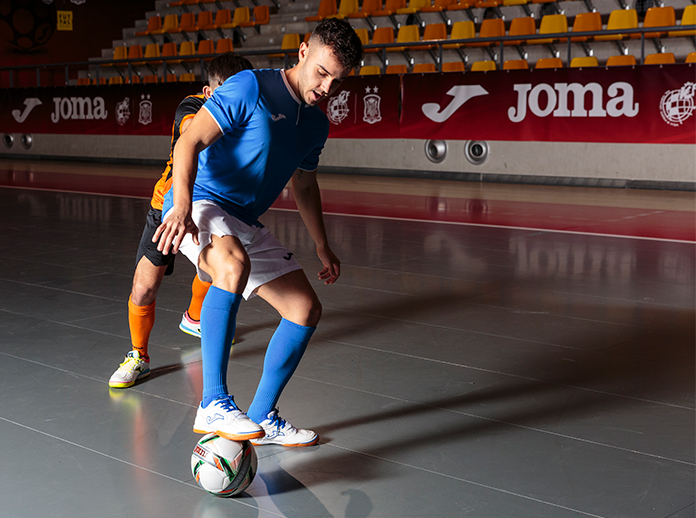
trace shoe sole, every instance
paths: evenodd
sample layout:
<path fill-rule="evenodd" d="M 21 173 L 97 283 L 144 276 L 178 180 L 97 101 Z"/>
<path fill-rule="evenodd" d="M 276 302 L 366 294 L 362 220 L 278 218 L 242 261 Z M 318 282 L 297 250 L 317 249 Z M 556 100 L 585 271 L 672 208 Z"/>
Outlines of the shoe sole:
<path fill-rule="evenodd" d="M 224 432 L 217 430 L 204 430 L 193 428 L 194 433 L 206 435 L 206 434 L 213 433 L 221 437 L 231 441 L 240 442 L 253 439 L 257 439 L 265 436 L 265 432 L 261 430 L 257 432 L 252 432 L 245 434 L 232 434 Z"/>
<path fill-rule="evenodd" d="M 151 371 L 147 371 L 147 372 L 138 376 L 134 381 L 130 382 L 113 382 L 109 381 L 109 386 L 112 388 L 128 388 L 133 386 L 136 382 L 145 378 L 149 377 Z"/>
<path fill-rule="evenodd" d="M 198 337 L 196 338 L 201 338 L 201 337 L 200 333 L 198 333 L 187 328 L 181 324 L 180 323 L 179 328 L 182 332 L 183 332 L 191 336 Z"/>
<path fill-rule="evenodd" d="M 269 442 L 262 442 L 262 443 L 251 441 L 251 443 L 255 446 L 277 445 L 287 447 L 296 448 L 303 447 L 307 447 L 315 445 L 318 442 L 319 438 L 318 435 L 313 441 L 305 443 L 285 444 L 281 443 Z"/>

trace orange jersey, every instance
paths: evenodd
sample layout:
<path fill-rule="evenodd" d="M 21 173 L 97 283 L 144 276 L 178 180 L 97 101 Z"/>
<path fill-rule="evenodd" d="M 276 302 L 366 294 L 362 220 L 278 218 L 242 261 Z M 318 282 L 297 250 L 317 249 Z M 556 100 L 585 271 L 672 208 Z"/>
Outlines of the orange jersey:
<path fill-rule="evenodd" d="M 181 129 L 184 122 L 194 117 L 206 101 L 204 94 L 197 94 L 186 97 L 179 105 L 176 111 L 175 118 L 172 129 L 172 136 L 169 160 L 164 171 L 155 186 L 151 202 L 152 209 L 162 210 L 164 195 L 168 192 L 171 187 L 172 181 L 172 175 L 173 153 L 176 143 L 181 135 Z"/>

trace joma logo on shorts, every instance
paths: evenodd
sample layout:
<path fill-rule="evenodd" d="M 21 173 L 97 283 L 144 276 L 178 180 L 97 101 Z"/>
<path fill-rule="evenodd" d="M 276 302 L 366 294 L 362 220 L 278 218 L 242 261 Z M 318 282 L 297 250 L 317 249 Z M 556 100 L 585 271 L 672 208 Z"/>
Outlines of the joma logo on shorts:
<path fill-rule="evenodd" d="M 105 100 L 101 97 L 90 98 L 74 97 L 65 98 L 57 97 L 53 97 L 54 107 L 54 111 L 51 116 L 52 123 L 57 123 L 62 119 L 106 119 L 108 112 L 105 107 Z"/>

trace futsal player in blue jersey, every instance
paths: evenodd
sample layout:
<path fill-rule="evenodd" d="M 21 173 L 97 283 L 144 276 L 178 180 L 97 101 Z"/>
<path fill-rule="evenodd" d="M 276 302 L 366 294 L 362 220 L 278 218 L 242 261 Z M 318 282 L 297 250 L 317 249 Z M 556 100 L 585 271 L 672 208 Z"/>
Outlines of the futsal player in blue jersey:
<path fill-rule="evenodd" d="M 201 309 L 203 392 L 193 427 L 195 433 L 215 433 L 232 440 L 250 440 L 257 445 L 310 446 L 318 441 L 317 433 L 306 429 L 297 429 L 278 415 L 277 403 L 282 391 L 298 365 L 321 316 L 322 307 L 305 274 L 290 252 L 257 220 L 277 198 L 290 179 L 298 210 L 313 240 L 323 267 L 317 278 L 332 285 L 340 275 L 340 262 L 329 246 L 323 220 L 316 170 L 321 152 L 328 135 L 329 122 L 317 104 L 336 89 L 362 59 L 362 47 L 358 36 L 346 21 L 331 19 L 322 21 L 299 51 L 299 63 L 290 70 L 245 70 L 228 79 L 204 105 L 175 146 L 172 189 L 165 195 L 163 221 L 153 239 L 164 254 L 181 251 L 195 264 L 200 279 L 212 282 Z M 247 299 L 258 294 L 278 311 L 282 319 L 267 348 L 262 375 L 253 400 L 246 414 L 238 408 L 226 385 L 231 340 L 234 335 L 237 311 L 242 298 Z"/>

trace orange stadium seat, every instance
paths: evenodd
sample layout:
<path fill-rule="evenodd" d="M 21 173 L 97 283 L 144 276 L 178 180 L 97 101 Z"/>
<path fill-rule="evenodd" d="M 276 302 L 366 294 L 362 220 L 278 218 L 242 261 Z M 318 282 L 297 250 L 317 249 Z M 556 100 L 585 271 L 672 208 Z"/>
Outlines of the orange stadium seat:
<path fill-rule="evenodd" d="M 443 41 L 447 39 L 447 26 L 443 23 L 432 23 L 426 25 L 423 35 L 423 41 L 431 41 L 436 42 Z M 417 47 L 417 48 L 422 50 L 426 49 L 435 48 L 434 44 L 433 46 L 429 46 Z"/>
<path fill-rule="evenodd" d="M 576 57 L 571 60 L 570 68 L 577 68 L 596 67 L 599 65 L 598 60 L 595 56 L 588 56 L 586 57 Z"/>
<path fill-rule="evenodd" d="M 417 42 L 420 40 L 419 27 L 418 25 L 402 25 L 399 29 L 397 34 L 396 43 L 404 43 Z M 408 47 L 404 46 L 402 47 L 398 47 L 388 48 L 387 50 L 391 52 L 398 51 L 405 51 Z"/>
<path fill-rule="evenodd" d="M 234 48 L 232 39 L 228 38 L 221 38 L 216 41 L 215 52 L 217 54 L 222 54 L 226 52 L 233 52 Z"/>
<path fill-rule="evenodd" d="M 139 31 L 134 34 L 137 36 L 147 36 L 151 34 L 155 31 L 161 30 L 162 26 L 162 21 L 160 16 L 153 16 L 148 19 L 148 23 L 147 27 L 145 31 Z"/>
<path fill-rule="evenodd" d="M 476 37 L 475 26 L 473 21 L 459 21 L 454 23 L 451 31 L 450 38 L 451 40 L 468 39 L 472 39 Z M 443 49 L 453 49 L 461 47 L 463 44 L 455 43 L 457 44 L 449 44 L 443 45 Z"/>
<path fill-rule="evenodd" d="M 546 15 L 541 19 L 539 34 L 549 34 L 568 33 L 568 28 L 567 17 L 563 14 L 554 14 L 552 15 Z M 559 41 L 559 38 L 544 38 L 542 39 L 531 40 L 527 43 L 534 44 L 547 44 Z"/>
<path fill-rule="evenodd" d="M 610 56 L 607 61 L 606 65 L 607 67 L 612 66 L 636 66 L 636 58 L 632 55 L 619 55 L 617 56 Z"/>
<path fill-rule="evenodd" d="M 195 74 L 191 73 L 185 73 L 179 76 L 179 82 L 191 82 L 196 81 Z"/>
<path fill-rule="evenodd" d="M 215 54 L 215 42 L 212 40 L 202 40 L 198 43 L 197 54 L 198 56 Z M 209 61 L 213 59 L 213 56 L 204 58 L 205 61 Z"/>
<path fill-rule="evenodd" d="M 492 71 L 496 70 L 496 65 L 494 61 L 487 60 L 485 61 L 476 61 L 472 64 L 471 71 L 474 72 L 479 72 Z"/>
<path fill-rule="evenodd" d="M 581 32 L 602 31 L 602 24 L 600 12 L 589 12 L 587 13 L 579 13 L 575 18 L 573 25 L 573 32 Z M 593 36 L 580 36 L 576 37 L 572 37 L 570 41 L 576 42 L 592 40 Z"/>
<path fill-rule="evenodd" d="M 179 19 L 177 14 L 170 14 L 165 16 L 161 29 L 152 32 L 152 34 L 164 34 L 165 32 L 169 32 L 173 30 L 177 30 L 179 26 Z"/>
<path fill-rule="evenodd" d="M 198 15 L 196 26 L 197 30 L 211 30 L 215 29 L 214 22 L 211 11 L 201 11 Z"/>
<path fill-rule="evenodd" d="M 161 64 L 163 60 L 156 59 L 160 57 L 160 49 L 158 43 L 151 43 L 146 46 L 145 51 L 143 56 L 146 62 L 152 64 Z"/>
<path fill-rule="evenodd" d="M 518 59 L 516 60 L 506 60 L 503 65 L 503 70 L 514 70 L 527 69 L 529 68 L 527 60 L 523 59 Z"/>
<path fill-rule="evenodd" d="M 110 85 L 123 84 L 123 78 L 120 76 L 113 76 L 109 78 L 108 83 Z"/>
<path fill-rule="evenodd" d="M 155 75 L 145 75 L 142 82 L 145 84 L 158 83 L 158 77 Z"/>
<path fill-rule="evenodd" d="M 87 77 L 83 77 L 85 78 L 78 78 L 77 82 L 77 86 L 86 86 L 90 85 L 91 82 L 89 78 Z"/>
<path fill-rule="evenodd" d="M 685 60 L 685 63 L 696 63 L 696 52 L 690 52 L 687 56 Z"/>
<path fill-rule="evenodd" d="M 281 50 L 287 50 L 298 49 L 300 45 L 300 38 L 299 34 L 293 33 L 283 35 L 281 46 Z M 286 54 L 279 53 L 277 54 L 269 54 L 268 56 L 272 58 L 283 58 Z M 291 53 L 288 55 L 292 56 L 296 55 L 296 53 Z"/>
<path fill-rule="evenodd" d="M 367 75 L 379 75 L 381 74 L 381 70 L 379 66 L 364 66 L 360 68 L 359 76 L 360 75 L 362 76 Z"/>
<path fill-rule="evenodd" d="M 465 70 L 464 62 L 458 61 L 456 62 L 444 62 L 442 65 L 442 72 L 464 72 Z"/>
<path fill-rule="evenodd" d="M 528 0 L 504 0 L 503 3 L 504 6 L 524 5 L 528 3 Z"/>
<path fill-rule="evenodd" d="M 406 0 L 386 0 L 383 9 L 374 12 L 372 16 L 388 16 L 392 15 L 396 13 L 398 9 L 402 9 L 406 7 Z"/>
<path fill-rule="evenodd" d="M 457 0 L 434 0 L 433 5 L 425 6 L 422 8 L 422 12 L 441 12 L 445 10 L 448 6 L 454 4 Z"/>
<path fill-rule="evenodd" d="M 377 11 L 382 10 L 382 0 L 363 0 L 362 6 L 359 11 L 348 16 L 350 18 L 366 18 L 373 15 Z"/>
<path fill-rule="evenodd" d="M 176 43 L 172 42 L 168 42 L 163 44 L 161 51 L 161 57 L 173 57 L 178 55 Z M 174 64 L 181 63 L 181 60 L 167 60 L 166 63 L 169 64 Z"/>
<path fill-rule="evenodd" d="M 408 70 L 406 65 L 402 64 L 397 64 L 399 65 L 391 65 L 387 66 L 386 73 L 387 74 L 404 74 L 408 73 Z"/>
<path fill-rule="evenodd" d="M 542 58 L 538 60 L 535 65 L 535 69 L 550 69 L 563 68 L 563 64 L 561 58 L 553 57 L 555 58 Z"/>
<path fill-rule="evenodd" d="M 179 51 L 179 57 L 188 56 L 194 57 L 196 53 L 195 43 L 191 41 L 185 41 L 180 44 Z M 195 59 L 186 59 L 183 61 L 195 61 Z"/>
<path fill-rule="evenodd" d="M 375 29 L 372 40 L 372 44 L 385 44 L 394 43 L 394 30 L 390 27 L 382 27 Z M 368 53 L 381 52 L 381 49 L 375 48 L 370 49 L 365 49 L 365 52 Z"/>
<path fill-rule="evenodd" d="M 118 46 L 113 49 L 112 59 L 114 60 L 127 59 L 128 55 L 128 48 L 125 46 Z M 112 63 L 106 63 L 99 65 L 103 67 L 108 67 L 116 65 Z"/>
<path fill-rule="evenodd" d="M 607 30 L 633 29 L 638 28 L 638 20 L 637 11 L 634 9 L 620 9 L 620 10 L 611 11 L 607 25 Z M 600 35 L 595 37 L 595 40 L 600 41 L 612 41 L 625 39 L 628 35 L 624 34 L 612 34 L 610 35 Z"/>
<path fill-rule="evenodd" d="M 673 64 L 677 62 L 673 53 L 657 53 L 645 56 L 644 64 L 648 65 L 663 64 Z"/>
<path fill-rule="evenodd" d="M 232 15 L 230 9 L 220 9 L 216 12 L 213 24 L 216 29 L 233 28 L 232 21 Z M 247 13 L 248 18 L 248 8 L 245 8 Z"/>
<path fill-rule="evenodd" d="M 476 0 L 459 0 L 458 2 L 448 5 L 446 9 L 449 11 L 454 11 L 458 10 L 467 9 L 474 7 Z"/>
<path fill-rule="evenodd" d="M 336 0 L 321 0 L 318 10 L 317 14 L 314 16 L 305 17 L 305 21 L 309 22 L 320 21 L 333 15 L 337 15 L 337 9 Z"/>
<path fill-rule="evenodd" d="M 367 29 L 365 28 L 358 28 L 360 29 L 355 29 L 355 31 L 363 45 L 368 45 L 369 43 L 369 34 Z"/>
<path fill-rule="evenodd" d="M 511 22 L 508 35 L 511 36 L 519 36 L 532 35 L 536 34 L 536 23 L 533 17 L 528 16 L 524 17 L 514 18 Z M 512 40 L 503 42 L 506 45 L 522 45 L 526 40 Z M 532 39 L 529 43 L 535 43 Z"/>
<path fill-rule="evenodd" d="M 643 28 L 656 27 L 667 27 L 676 25 L 676 17 L 674 7 L 670 6 L 663 7 L 653 7 L 648 9 L 645 16 L 643 24 Z M 650 32 L 645 34 L 645 38 L 656 38 L 664 36 L 666 32 Z M 640 39 L 641 35 L 639 34 L 632 34 L 631 37 L 635 39 Z"/>
<path fill-rule="evenodd" d="M 348 17 L 352 14 L 359 12 L 359 4 L 358 0 L 341 0 L 339 4 L 337 14 L 332 17 L 335 17 L 341 19 Z"/>
<path fill-rule="evenodd" d="M 234 12 L 234 14 L 231 18 L 230 22 L 227 22 L 231 25 L 228 27 L 223 25 L 222 29 L 223 28 L 232 28 L 251 23 L 251 12 L 249 7 L 244 6 L 242 7 L 237 7 Z"/>
<path fill-rule="evenodd" d="M 431 6 L 431 0 L 409 0 L 408 6 L 403 8 L 397 9 L 396 14 L 413 14 L 418 12 L 424 7 Z"/>
<path fill-rule="evenodd" d="M 413 65 L 412 73 L 432 73 L 437 71 L 435 64 L 431 63 L 419 63 Z"/>
<path fill-rule="evenodd" d="M 128 60 L 133 60 L 143 58 L 143 53 L 142 46 L 137 44 L 129 47 L 128 50 Z M 139 65 L 144 63 L 142 60 L 137 62 L 132 62 L 132 65 Z"/>
<path fill-rule="evenodd" d="M 505 36 L 505 28 L 504 21 L 499 18 L 494 19 L 486 19 L 482 22 L 479 33 L 479 38 L 488 38 Z M 467 44 L 467 46 L 476 47 L 496 45 L 499 44 L 494 41 L 492 42 L 479 42 Z"/>
<path fill-rule="evenodd" d="M 681 20 L 681 26 L 690 25 L 696 25 L 696 5 L 692 4 L 691 5 L 687 5 L 684 9 Z M 671 37 L 679 37 L 696 36 L 696 30 L 690 30 L 688 31 L 669 31 L 668 34 Z"/>

